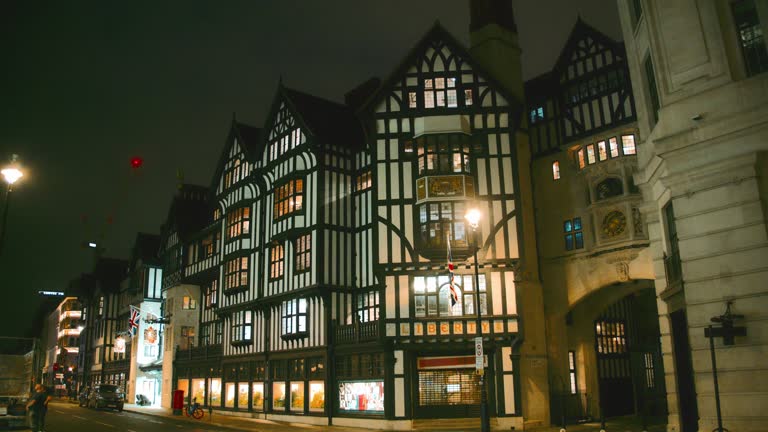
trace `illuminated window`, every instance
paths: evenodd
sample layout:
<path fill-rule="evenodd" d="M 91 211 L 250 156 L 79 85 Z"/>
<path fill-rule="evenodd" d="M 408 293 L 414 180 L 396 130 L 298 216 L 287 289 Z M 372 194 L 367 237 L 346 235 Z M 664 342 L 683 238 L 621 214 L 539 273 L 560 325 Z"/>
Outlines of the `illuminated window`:
<path fill-rule="evenodd" d="M 250 224 L 250 207 L 242 207 L 234 210 L 227 215 L 227 238 L 229 239 L 249 234 Z"/>
<path fill-rule="evenodd" d="M 627 352 L 627 343 L 625 330 L 627 325 L 622 321 L 597 321 L 595 325 L 595 330 L 598 353 L 603 354 L 623 354 Z"/>
<path fill-rule="evenodd" d="M 577 156 L 579 169 L 583 169 L 584 168 L 586 164 L 585 163 L 584 149 L 579 149 L 577 153 Z"/>
<path fill-rule="evenodd" d="M 471 173 L 470 158 L 470 142 L 467 136 L 460 134 L 446 134 L 444 135 L 423 135 L 416 140 L 418 163 L 418 171 L 419 175 L 436 173 L 435 174 Z"/>
<path fill-rule="evenodd" d="M 274 193 L 273 219 L 277 219 L 302 209 L 303 197 L 303 179 L 297 179 L 289 181 L 281 186 L 275 188 Z"/>
<path fill-rule="evenodd" d="M 575 351 L 568 351 L 569 370 L 569 374 L 570 394 L 577 394 L 577 383 L 576 370 L 576 366 Z"/>
<path fill-rule="evenodd" d="M 473 94 L 472 89 L 466 89 L 464 90 L 465 98 L 465 106 L 469 106 L 473 105 Z"/>
<path fill-rule="evenodd" d="M 545 119 L 544 112 L 544 110 L 542 106 L 540 106 L 535 108 L 530 111 L 530 123 L 533 124 L 537 123 Z"/>
<path fill-rule="evenodd" d="M 230 164 L 224 173 L 224 187 L 228 188 L 236 184 L 241 180 L 245 179 L 248 174 L 248 162 L 241 162 L 241 158 L 237 158 Z"/>
<path fill-rule="evenodd" d="M 283 302 L 282 307 L 282 324 L 281 328 L 283 336 L 297 335 L 302 334 L 307 332 L 307 300 L 303 298 L 298 299 L 293 299 Z"/>
<path fill-rule="evenodd" d="M 252 321 L 252 311 L 249 310 L 245 311 L 239 311 L 232 314 L 231 328 L 232 342 L 244 342 L 251 341 L 253 332 Z"/>
<path fill-rule="evenodd" d="M 240 258 L 235 258 L 226 262 L 224 266 L 224 291 L 235 289 L 247 288 L 248 284 L 248 271 L 249 265 L 247 257 L 238 257 Z"/>
<path fill-rule="evenodd" d="M 408 104 L 409 108 L 417 108 L 417 93 L 415 92 L 409 92 L 408 95 Z"/>
<path fill-rule="evenodd" d="M 580 218 L 573 218 L 575 219 L 565 221 L 563 225 L 564 229 L 565 245 L 566 250 L 582 249 L 584 247 L 583 240 L 583 234 L 581 220 Z"/>
<path fill-rule="evenodd" d="M 624 155 L 632 155 L 636 154 L 635 138 L 634 135 L 624 135 L 621 137 L 622 141 L 622 151 Z"/>
<path fill-rule="evenodd" d="M 361 191 L 366 190 L 371 188 L 372 184 L 372 175 L 370 170 L 360 174 L 356 178 L 356 191 Z"/>
<path fill-rule="evenodd" d="M 193 297 L 189 296 L 183 296 L 182 303 L 182 309 L 185 310 L 192 310 L 196 309 L 197 305 L 196 301 Z"/>
<path fill-rule="evenodd" d="M 423 204 L 418 206 L 419 218 L 419 229 L 421 245 L 427 248 L 447 248 L 446 241 L 450 239 L 452 247 L 467 247 L 467 231 L 465 215 L 465 203 L 462 201 L 448 201 L 435 203 L 433 202 Z"/>
<path fill-rule="evenodd" d="M 283 276 L 284 268 L 284 247 L 281 243 L 273 246 L 270 251 L 270 274 L 269 276 L 270 280 L 274 280 L 278 279 Z"/>
<path fill-rule="evenodd" d="M 653 353 L 647 352 L 644 355 L 644 364 L 645 374 L 646 388 L 650 389 L 655 388 L 655 373 L 654 358 Z"/>
<path fill-rule="evenodd" d="M 311 234 L 307 234 L 299 237 L 295 242 L 295 268 L 296 272 L 301 272 L 309 270 L 311 266 Z"/>
<path fill-rule="evenodd" d="M 587 158 L 587 162 L 590 164 L 594 164 L 596 161 L 594 145 L 591 144 L 586 147 Z"/>
<path fill-rule="evenodd" d="M 217 304 L 218 290 L 218 280 L 214 280 L 206 287 L 205 294 L 205 304 L 208 309 L 214 308 Z"/>
<path fill-rule="evenodd" d="M 357 316 L 361 322 L 375 321 L 379 319 L 379 293 L 375 291 L 371 291 L 367 293 L 358 294 L 357 298 L 356 311 Z"/>
<path fill-rule="evenodd" d="M 474 275 L 456 275 L 454 279 L 455 290 L 459 300 L 456 304 L 452 306 L 449 275 L 439 276 L 413 277 L 413 292 L 416 317 L 433 316 L 456 316 L 475 315 Z M 487 314 L 487 299 L 485 275 L 479 275 L 480 310 L 483 315 Z"/>
<path fill-rule="evenodd" d="M 617 138 L 613 137 L 609 139 L 610 155 L 612 158 L 617 157 L 619 157 L 619 152 Z"/>
<path fill-rule="evenodd" d="M 275 138 L 275 140 L 271 142 L 269 152 L 270 156 L 270 160 L 276 160 L 279 155 L 286 153 L 289 149 L 293 148 L 302 143 L 302 135 L 299 128 L 294 128 Z"/>
<path fill-rule="evenodd" d="M 553 179 L 558 181 L 561 177 L 560 170 L 559 161 L 554 161 L 552 165 L 552 169 Z"/>
<path fill-rule="evenodd" d="M 605 141 L 601 141 L 597 143 L 598 151 L 598 158 L 601 162 L 608 159 L 608 154 L 607 150 L 606 143 Z"/>
<path fill-rule="evenodd" d="M 457 107 L 457 101 L 456 78 L 441 78 L 427 79 L 424 80 L 424 94 L 425 108 L 446 107 Z"/>

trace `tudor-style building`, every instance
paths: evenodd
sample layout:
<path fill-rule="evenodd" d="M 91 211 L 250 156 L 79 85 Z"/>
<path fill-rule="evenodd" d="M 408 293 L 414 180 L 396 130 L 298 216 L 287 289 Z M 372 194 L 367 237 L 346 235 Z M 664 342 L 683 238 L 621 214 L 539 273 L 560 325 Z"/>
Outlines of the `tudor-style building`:
<path fill-rule="evenodd" d="M 190 294 L 198 291 L 199 325 L 193 328 L 194 344 L 175 338 L 174 388 L 183 389 L 204 404 L 223 411 L 264 412 L 269 418 L 321 423 L 402 427 L 417 419 L 476 418 L 480 396 L 479 380 L 475 374 L 472 339 L 483 334 L 490 411 L 495 425 L 523 427 L 523 414 L 534 422 L 548 422 L 546 365 L 543 320 L 534 318 L 524 330 L 520 318 L 523 304 L 533 317 L 543 317 L 542 294 L 538 281 L 533 221 L 531 190 L 527 133 L 523 130 L 522 83 L 493 62 L 500 49 L 509 67 L 520 67 L 512 9 L 503 2 L 473 2 L 473 45 L 471 53 L 438 24 L 421 39 L 385 81 L 372 80 L 349 93 L 346 106 L 279 85 L 263 130 L 234 121 L 213 179 L 211 223 L 176 246 L 168 246 L 166 255 L 177 257 L 178 280 L 170 284 L 166 304 L 171 304 L 170 285 L 186 285 Z M 456 267 L 457 304 L 451 305 L 449 295 L 448 244 Z M 469 208 L 478 208 L 483 216 L 475 237 L 464 217 Z M 474 283 L 474 261 L 470 257 L 478 246 L 479 284 Z M 476 327 L 476 309 L 482 313 L 481 328 Z M 475 290 L 479 290 L 480 305 L 474 303 Z M 523 334 L 530 345 L 522 347 Z"/>

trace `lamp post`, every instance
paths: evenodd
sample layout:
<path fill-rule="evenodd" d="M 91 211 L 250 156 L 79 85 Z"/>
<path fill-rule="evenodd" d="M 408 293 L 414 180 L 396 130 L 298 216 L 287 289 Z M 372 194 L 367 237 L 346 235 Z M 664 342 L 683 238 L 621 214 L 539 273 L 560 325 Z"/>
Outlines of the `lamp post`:
<path fill-rule="evenodd" d="M 5 202 L 3 210 L 2 219 L 0 223 L 0 255 L 2 255 L 2 250 L 6 232 L 8 210 L 10 203 L 11 194 L 13 189 L 13 184 L 20 179 L 23 175 L 22 171 L 19 169 L 17 161 L 18 155 L 14 154 L 11 159 L 11 163 L 0 171 L 5 181 L 8 185 Z"/>
<path fill-rule="evenodd" d="M 473 208 L 468 211 L 465 217 L 469 223 L 473 234 L 475 245 L 473 252 L 474 256 L 474 270 L 475 282 L 474 286 L 475 296 L 476 325 L 478 337 L 475 344 L 479 344 L 480 352 L 483 352 L 482 347 L 483 343 L 480 300 L 479 278 L 478 250 L 480 247 L 478 229 L 481 213 L 478 209 Z M 490 427 L 488 405 L 484 372 L 483 367 L 478 367 L 477 371 L 480 377 L 481 406 L 480 408 L 481 432 L 490 432 Z M 478 361 L 482 362 L 483 358 Z"/>

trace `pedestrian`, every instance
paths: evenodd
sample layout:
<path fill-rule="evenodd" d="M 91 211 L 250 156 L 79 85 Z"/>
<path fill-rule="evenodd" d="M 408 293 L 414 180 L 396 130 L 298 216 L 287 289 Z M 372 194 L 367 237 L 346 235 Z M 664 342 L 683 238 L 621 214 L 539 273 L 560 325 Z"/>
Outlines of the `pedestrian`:
<path fill-rule="evenodd" d="M 32 432 L 44 432 L 45 415 L 47 411 L 47 407 L 51 397 L 45 390 L 44 386 L 38 383 L 35 387 L 35 393 L 26 405 L 27 409 L 30 410 L 31 418 L 31 424 Z"/>

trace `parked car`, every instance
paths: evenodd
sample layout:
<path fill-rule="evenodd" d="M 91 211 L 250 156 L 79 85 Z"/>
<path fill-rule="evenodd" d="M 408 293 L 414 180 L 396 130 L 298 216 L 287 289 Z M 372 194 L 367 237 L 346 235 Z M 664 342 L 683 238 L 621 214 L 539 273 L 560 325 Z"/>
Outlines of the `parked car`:
<path fill-rule="evenodd" d="M 85 387 L 80 393 L 78 396 L 79 407 L 83 407 L 88 405 L 90 390 L 90 388 L 89 387 Z"/>
<path fill-rule="evenodd" d="M 102 408 L 114 408 L 122 412 L 124 405 L 124 395 L 118 386 L 109 384 L 102 384 L 96 386 L 90 393 L 88 399 L 88 407 L 97 409 Z"/>

